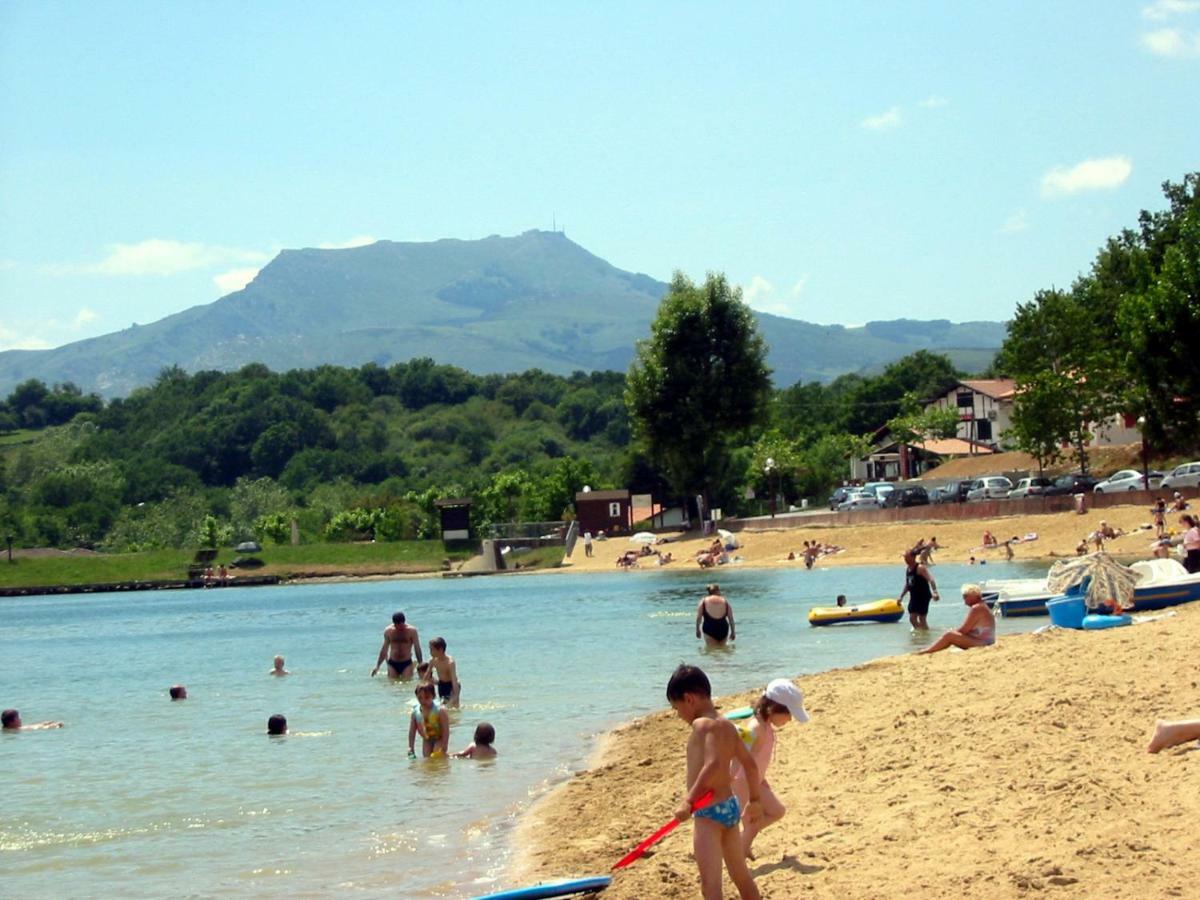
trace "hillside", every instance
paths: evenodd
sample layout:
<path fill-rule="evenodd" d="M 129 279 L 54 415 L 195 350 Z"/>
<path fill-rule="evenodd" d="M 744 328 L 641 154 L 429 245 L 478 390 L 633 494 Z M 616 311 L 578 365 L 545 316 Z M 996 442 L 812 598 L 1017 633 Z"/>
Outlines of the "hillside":
<path fill-rule="evenodd" d="M 563 375 L 578 370 L 627 370 L 637 340 L 645 337 L 666 285 L 649 277 L 620 270 L 556 232 L 530 231 L 518 236 L 411 243 L 383 241 L 360 248 L 284 250 L 244 289 L 153 323 L 43 351 L 0 352 L 0 393 L 34 377 L 48 384 L 69 381 L 107 397 L 120 396 L 152 381 L 163 368 L 176 365 L 190 372 L 212 369 L 230 371 L 255 361 L 279 371 L 329 364 L 355 366 L 371 361 L 384 366 L 422 356 L 482 373 L 523 371 L 534 367 Z M 978 371 L 1000 344 L 1005 333 L 1001 323 L 897 320 L 858 327 L 825 326 L 759 313 L 778 387 L 811 380 L 828 381 L 848 371 L 869 371 L 920 348 L 945 352 L 963 368 Z"/>

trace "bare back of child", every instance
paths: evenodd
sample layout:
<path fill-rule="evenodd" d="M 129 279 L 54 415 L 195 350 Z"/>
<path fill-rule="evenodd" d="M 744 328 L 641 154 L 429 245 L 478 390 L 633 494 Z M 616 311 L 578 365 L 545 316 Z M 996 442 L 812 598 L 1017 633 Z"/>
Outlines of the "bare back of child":
<path fill-rule="evenodd" d="M 745 771 L 750 790 L 747 817 L 756 822 L 761 814 L 759 792 L 760 777 L 757 763 L 749 753 L 733 724 L 719 715 L 714 707 L 707 678 L 698 667 L 681 665 L 672 676 L 666 693 L 674 710 L 691 727 L 687 747 L 687 793 L 674 815 L 680 823 L 692 816 L 693 807 L 707 792 L 712 791 L 712 801 L 695 813 L 693 852 L 700 872 L 702 897 L 706 900 L 719 900 L 722 896 L 722 862 L 743 900 L 756 900 L 761 896 L 747 867 L 739 827 L 742 813 L 741 806 L 732 789 L 731 764 L 736 759 Z"/>

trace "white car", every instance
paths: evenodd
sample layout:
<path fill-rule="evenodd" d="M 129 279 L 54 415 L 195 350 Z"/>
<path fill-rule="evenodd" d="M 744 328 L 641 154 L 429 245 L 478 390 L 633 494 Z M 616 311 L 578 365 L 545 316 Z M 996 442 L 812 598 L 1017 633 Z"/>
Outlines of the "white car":
<path fill-rule="evenodd" d="M 1161 489 L 1176 489 L 1184 487 L 1200 487 L 1200 460 L 1176 466 L 1161 482 Z"/>
<path fill-rule="evenodd" d="M 972 501 L 988 499 L 1002 499 L 1007 498 L 1013 487 L 1012 482 L 1005 476 L 989 476 L 974 480 L 967 495 L 967 500 Z"/>
<path fill-rule="evenodd" d="M 1122 491 L 1135 491 L 1145 489 L 1143 472 L 1132 469 L 1122 469 L 1095 485 L 1093 489 L 1094 493 L 1110 493 Z M 1149 489 L 1153 490 L 1159 488 L 1164 477 L 1162 472 L 1149 471 Z"/>
<path fill-rule="evenodd" d="M 1042 477 L 1030 477 L 1019 480 L 1014 488 L 1008 494 L 1009 498 L 1018 498 L 1042 494 L 1046 488 L 1053 484 L 1052 480 Z"/>
<path fill-rule="evenodd" d="M 879 508 L 880 504 L 878 499 L 874 493 L 863 490 L 850 491 L 845 500 L 838 505 L 838 511 L 848 511 L 860 509 Z"/>
<path fill-rule="evenodd" d="M 882 506 L 888 495 L 894 491 L 895 485 L 889 482 L 869 482 L 863 485 L 862 490 L 872 494 L 877 498 L 880 506 Z"/>

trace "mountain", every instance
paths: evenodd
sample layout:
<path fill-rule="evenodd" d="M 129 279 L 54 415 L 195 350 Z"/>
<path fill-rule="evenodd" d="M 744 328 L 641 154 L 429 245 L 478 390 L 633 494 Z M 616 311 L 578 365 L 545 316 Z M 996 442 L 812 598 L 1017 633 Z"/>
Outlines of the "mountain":
<path fill-rule="evenodd" d="M 518 236 L 412 243 L 381 241 L 365 247 L 334 250 L 308 249 L 282 251 L 244 289 L 153 323 L 43 351 L 12 350 L 0 353 L 0 396 L 30 377 L 51 383 L 68 381 L 111 398 L 151 382 L 164 367 L 178 365 L 187 371 L 232 370 L 256 361 L 278 371 L 327 364 L 358 366 L 371 360 L 383 366 L 424 356 L 478 373 L 523 371 L 534 367 L 563 374 L 576 370 L 627 369 L 637 340 L 645 337 L 667 285 L 649 277 L 620 270 L 556 232 L 530 231 Z M 1002 343 L 1005 328 L 999 323 L 898 320 L 857 327 L 824 326 L 758 313 L 778 387 L 802 380 L 829 380 L 845 372 L 871 370 L 920 348 L 944 352 L 969 369 L 980 369 Z"/>

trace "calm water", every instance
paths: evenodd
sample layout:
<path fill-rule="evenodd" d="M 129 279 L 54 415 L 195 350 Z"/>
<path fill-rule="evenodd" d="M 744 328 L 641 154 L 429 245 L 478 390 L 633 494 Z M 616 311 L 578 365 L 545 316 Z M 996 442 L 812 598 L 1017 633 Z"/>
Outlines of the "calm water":
<path fill-rule="evenodd" d="M 390 582 L 0 600 L 0 707 L 19 707 L 27 723 L 55 717 L 68 723 L 62 731 L 0 735 L 0 767 L 5 785 L 0 817 L 0 867 L 10 896 L 266 896 L 344 891 L 366 896 L 461 897 L 499 887 L 513 821 L 545 787 L 584 763 L 598 733 L 629 717 L 665 707 L 664 682 L 679 660 L 698 662 L 722 694 L 762 685 L 772 678 L 839 667 L 920 647 L 905 624 L 810 629 L 804 613 L 844 592 L 852 602 L 896 595 L 902 584 L 902 566 L 766 571 L 723 569 L 717 574 L 735 610 L 740 640 L 729 650 L 706 651 L 693 637 L 694 609 L 708 575 L 697 571 Z M 469 743 L 476 722 L 495 724 L 500 758 L 493 763 L 406 760 L 410 687 L 368 677 L 391 612 L 403 608 L 425 641 L 441 634 L 458 661 L 464 707 L 451 715 L 453 749 Z M 934 629 L 956 625 L 965 613 L 955 588 L 968 579 L 1042 575 L 1044 568 L 1014 565 L 979 568 L 940 564 L 934 571 L 947 597 L 930 612 Z M 264 735 L 266 717 L 282 711 L 297 735 L 271 740 Z M 291 678 L 266 675 L 275 652 L 285 654 Z M 187 684 L 190 700 L 171 704 L 165 689 L 175 681 Z M 1030 629 L 1039 619 L 1000 621 L 1000 633 Z"/>

